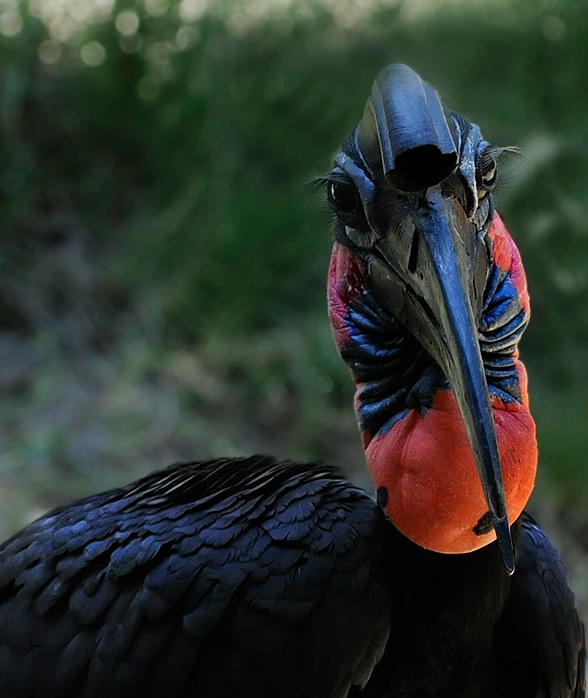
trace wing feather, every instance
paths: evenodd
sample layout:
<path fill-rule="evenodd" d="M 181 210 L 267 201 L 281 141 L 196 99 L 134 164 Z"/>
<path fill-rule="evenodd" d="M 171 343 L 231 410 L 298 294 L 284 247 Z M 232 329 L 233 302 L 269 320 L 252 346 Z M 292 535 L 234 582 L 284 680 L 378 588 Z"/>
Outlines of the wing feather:
<path fill-rule="evenodd" d="M 373 500 L 343 479 L 335 470 L 318 464 L 303 465 L 258 457 L 173 466 L 121 489 L 97 495 L 59 509 L 29 525 L 0 548 L 0 694 L 21 698 L 155 697 L 224 696 L 344 697 L 353 683 L 364 683 L 382 652 L 389 626 L 389 602 L 380 570 L 380 529 L 383 517 Z"/>

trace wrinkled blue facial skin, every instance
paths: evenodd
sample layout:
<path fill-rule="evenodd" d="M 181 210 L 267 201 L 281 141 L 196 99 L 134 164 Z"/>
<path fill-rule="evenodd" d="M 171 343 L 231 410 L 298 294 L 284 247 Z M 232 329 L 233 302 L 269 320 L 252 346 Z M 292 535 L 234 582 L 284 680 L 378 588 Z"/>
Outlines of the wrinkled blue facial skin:
<path fill-rule="evenodd" d="M 358 403 L 358 416 L 361 430 L 373 434 L 387 431 L 413 408 L 422 412 L 430 408 L 435 394 L 439 389 L 448 389 L 449 385 L 441 369 L 421 345 L 396 318 L 383 308 L 371 290 L 367 288 L 349 304 L 346 320 L 349 342 L 342 350 L 342 357 L 353 373 L 356 383 L 361 384 Z M 489 392 L 504 403 L 521 402 L 521 391 L 515 363 L 516 347 L 529 319 L 520 303 L 519 292 L 511 280 L 511 274 L 494 264 L 487 279 L 479 327 L 479 341 Z"/>

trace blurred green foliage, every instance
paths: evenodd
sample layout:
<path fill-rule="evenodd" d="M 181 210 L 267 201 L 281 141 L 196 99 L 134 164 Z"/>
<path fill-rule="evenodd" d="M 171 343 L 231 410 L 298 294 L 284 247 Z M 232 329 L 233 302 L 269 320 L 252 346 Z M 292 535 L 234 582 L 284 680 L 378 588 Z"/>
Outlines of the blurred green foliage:
<path fill-rule="evenodd" d="M 191 420 L 174 419 L 159 440 L 180 443 L 168 452 L 185 456 L 194 442 L 200 444 L 194 457 L 247 448 L 283 448 L 282 455 L 344 459 L 352 422 L 349 379 L 331 348 L 324 310 L 324 279 L 330 246 L 329 217 L 311 178 L 327 169 L 334 150 L 360 117 L 375 74 L 388 62 L 407 62 L 439 89 L 446 103 L 479 124 L 489 141 L 523 146 L 524 158 L 506 161 L 498 207 L 523 252 L 535 314 L 522 350 L 530 372 L 546 479 L 564 501 L 587 494 L 588 320 L 586 309 L 588 282 L 588 93 L 586 86 L 588 7 L 583 0 L 499 1 L 322 0 L 262 2 L 258 0 L 0 0 L 0 197 L 4 232 L 0 241 L 0 329 L 18 348 L 2 350 L 6 376 L 1 372 L 5 480 L 15 476 L 19 463 L 59 464 L 54 490 L 61 492 L 63 477 L 106 461 L 124 482 L 143 458 L 151 470 L 168 451 L 144 446 L 163 417 L 157 401 Z M 81 392 L 58 424 L 44 430 L 66 395 Z M 86 439 L 67 446 L 73 419 L 75 433 L 91 431 Z M 95 478 L 111 483 L 103 470 Z"/>

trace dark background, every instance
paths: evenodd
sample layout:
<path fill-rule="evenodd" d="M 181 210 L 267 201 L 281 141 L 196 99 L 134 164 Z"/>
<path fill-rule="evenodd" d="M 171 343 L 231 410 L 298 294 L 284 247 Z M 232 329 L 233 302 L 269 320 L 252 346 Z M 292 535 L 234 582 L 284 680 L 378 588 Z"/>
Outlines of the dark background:
<path fill-rule="evenodd" d="M 479 124 L 489 141 L 523 148 L 523 158 L 505 158 L 497 205 L 524 255 L 533 305 L 533 319 L 522 345 L 541 448 L 540 477 L 531 507 L 563 550 L 584 612 L 588 607 L 588 469 L 585 462 L 588 449 L 588 187 L 588 10 L 585 0 L 437 1 L 324 0 L 320 1 L 123 0 L 0 0 L 0 197 L 2 225 L 0 244 L 0 531 L 4 536 L 53 505 L 126 481 L 176 460 L 259 452 L 340 462 L 364 483 L 362 456 L 352 413 L 350 381 L 333 348 L 325 315 L 324 282 L 330 246 L 329 216 L 310 178 L 327 170 L 337 146 L 360 117 L 375 74 L 388 62 L 407 62 L 437 87 L 447 104 Z"/>

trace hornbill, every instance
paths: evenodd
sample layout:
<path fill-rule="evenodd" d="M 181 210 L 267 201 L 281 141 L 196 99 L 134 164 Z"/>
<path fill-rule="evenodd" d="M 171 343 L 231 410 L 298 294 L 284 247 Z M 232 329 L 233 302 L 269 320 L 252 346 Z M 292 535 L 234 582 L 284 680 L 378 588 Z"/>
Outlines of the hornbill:
<path fill-rule="evenodd" d="M 379 73 L 360 123 L 344 143 L 324 183 L 334 215 L 334 246 L 328 278 L 329 312 L 337 347 L 357 385 L 355 408 L 376 496 L 371 497 L 327 465 L 284 462 L 261 456 L 176 465 L 123 487 L 61 507 L 25 527 L 0 548 L 0 696 L 8 698 L 150 698 L 223 698 L 227 697 L 336 698 L 347 696 L 574 698 L 584 695 L 585 649 L 583 631 L 561 560 L 545 534 L 523 509 L 533 488 L 537 457 L 535 427 L 529 411 L 526 374 L 516 348 L 528 320 L 529 302 L 521 257 L 491 203 L 501 149 L 484 141 L 477 126 L 443 106 L 436 92 L 407 66 L 393 65 Z"/>

